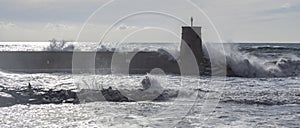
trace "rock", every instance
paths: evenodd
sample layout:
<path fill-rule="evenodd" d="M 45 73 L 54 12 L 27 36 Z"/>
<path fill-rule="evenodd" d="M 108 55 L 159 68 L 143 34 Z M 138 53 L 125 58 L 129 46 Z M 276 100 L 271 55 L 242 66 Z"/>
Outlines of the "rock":
<path fill-rule="evenodd" d="M 164 101 L 169 100 L 169 99 L 178 97 L 179 91 L 177 90 L 164 90 L 158 97 L 153 100 L 154 101 Z"/>
<path fill-rule="evenodd" d="M 29 82 L 27 88 L 23 89 L 10 89 L 0 86 L 0 94 L 4 94 L 0 96 L 0 102 L 2 106 L 9 106 L 17 104 L 54 104 L 71 103 L 75 104 L 87 102 L 103 101 L 116 102 L 122 102 L 145 101 L 147 100 L 152 101 L 162 101 L 167 100 L 171 98 L 175 98 L 179 95 L 177 90 L 163 89 L 159 84 L 154 81 L 154 85 L 151 85 L 150 77 L 146 76 L 146 78 L 142 81 L 143 89 L 136 89 L 123 91 L 115 90 L 111 87 L 101 90 L 83 89 L 79 92 L 75 92 L 71 90 L 52 90 L 54 89 L 47 90 L 43 89 L 33 88 Z"/>
<path fill-rule="evenodd" d="M 101 90 L 102 94 L 107 101 L 118 102 L 130 102 L 133 100 L 129 100 L 126 96 L 122 95 L 120 91 L 116 90 L 114 90 L 110 87 L 107 89 L 105 89 Z"/>
<path fill-rule="evenodd" d="M 146 75 L 145 79 L 143 79 L 141 83 L 143 87 L 144 90 L 146 90 L 150 88 L 151 86 L 151 82 L 149 77 L 147 76 Z"/>
<path fill-rule="evenodd" d="M 80 102 L 79 101 L 76 93 L 70 90 L 62 90 L 54 91 L 51 89 L 48 91 L 41 89 L 36 89 L 32 88 L 30 84 L 29 84 L 28 88 L 24 89 L 9 89 L 1 86 L 1 93 L 5 93 L 11 95 L 9 98 L 0 96 L 0 99 L 4 99 L 1 101 L 5 100 L 7 104 L 13 105 L 16 104 L 51 104 L 51 103 L 55 104 L 68 103 L 72 103 L 76 104 Z"/>

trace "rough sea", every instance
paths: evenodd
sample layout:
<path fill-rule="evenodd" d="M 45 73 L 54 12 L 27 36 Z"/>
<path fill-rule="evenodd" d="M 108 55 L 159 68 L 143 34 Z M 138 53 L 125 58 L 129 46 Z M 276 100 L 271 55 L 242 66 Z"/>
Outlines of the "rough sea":
<path fill-rule="evenodd" d="M 102 128 L 111 127 L 121 128 L 152 127 L 182 127 L 186 128 L 193 127 L 236 127 L 240 128 L 255 127 L 280 127 L 295 128 L 300 127 L 300 44 L 294 43 L 229 43 L 224 45 L 227 61 L 233 71 L 237 73 L 240 77 L 202 77 L 169 75 L 148 75 L 153 79 L 163 88 L 179 90 L 180 94 L 177 98 L 161 102 L 147 101 L 123 103 L 107 102 L 96 102 L 76 104 L 60 104 L 34 105 L 26 104 L 22 105 L 18 104 L 7 106 L 4 105 L 6 101 L 0 101 L 0 128 L 17 127 L 94 127 L 98 127 Z M 143 75 L 113 75 L 107 74 L 103 75 L 54 73 L 50 74 L 46 73 L 37 73 L 33 74 L 8 72 L 1 68 L 0 75 L 0 85 L 11 89 L 27 87 L 29 82 L 36 88 L 57 89 L 75 89 L 90 88 L 97 89 L 111 87 L 118 89 L 134 89 L 141 88 L 141 82 L 145 76 Z M 55 50 L 69 50 L 74 47 L 70 45 L 58 46 L 53 46 L 49 48 L 50 43 L 44 42 L 2 42 L 0 45 L 0 51 L 32 51 Z M 176 43 L 153 43 L 149 44 L 141 43 L 132 43 L 119 48 L 124 51 L 137 50 L 148 51 L 160 49 L 165 49 L 174 55 L 178 54 L 179 45 Z M 74 48 L 84 51 L 89 51 L 88 44 L 83 43 Z M 101 46 L 96 50 L 113 50 L 112 46 Z M 12 97 L 8 94 L 0 93 L 0 97 Z"/>

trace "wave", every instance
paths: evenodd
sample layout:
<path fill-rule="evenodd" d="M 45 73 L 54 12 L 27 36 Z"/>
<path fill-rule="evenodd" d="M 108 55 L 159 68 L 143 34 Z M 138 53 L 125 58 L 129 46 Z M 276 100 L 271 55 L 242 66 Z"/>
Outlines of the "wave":
<path fill-rule="evenodd" d="M 221 102 L 230 103 L 235 103 L 244 104 L 255 105 L 253 104 L 260 105 L 276 105 L 295 104 L 300 104 L 300 92 L 295 90 L 293 91 L 272 91 L 269 90 L 265 91 L 258 91 L 252 92 L 248 91 L 228 92 L 224 92 L 222 95 L 222 97 Z"/>
<path fill-rule="evenodd" d="M 54 39 L 52 40 L 50 40 L 50 45 L 43 50 L 46 51 L 74 51 L 75 47 L 73 44 L 68 44 L 68 42 L 64 40 L 60 41 L 58 41 Z"/>
<path fill-rule="evenodd" d="M 268 45 L 266 46 L 260 46 L 244 47 L 240 47 L 239 50 L 242 51 L 252 52 L 255 51 L 268 51 L 272 50 L 273 51 L 277 51 L 281 50 L 282 52 L 282 50 L 291 51 L 299 51 L 300 49 L 299 47 L 282 46 L 274 46 Z"/>
<path fill-rule="evenodd" d="M 235 76 L 244 77 L 286 77 L 299 76 L 300 74 L 300 59 L 297 55 L 293 54 L 287 54 L 279 56 L 274 57 L 270 57 L 267 55 L 256 53 L 256 54 L 260 54 L 260 56 L 256 56 L 256 55 L 249 52 L 244 52 L 240 50 L 242 48 L 232 45 L 223 45 L 225 46 L 217 45 L 206 45 L 206 49 L 212 50 L 214 51 L 209 53 L 219 54 L 223 54 L 226 59 L 226 64 L 225 64 L 230 70 L 234 72 Z M 276 49 L 280 49 L 276 47 L 271 47 L 269 48 Z M 220 52 L 223 48 L 224 49 L 224 53 Z M 213 61 L 214 62 L 218 63 L 218 59 Z M 207 52 L 206 51 L 206 55 L 209 56 Z M 216 59 L 214 58 L 209 58 L 212 59 Z M 254 48 L 252 49 L 256 49 L 258 48 Z"/>
<path fill-rule="evenodd" d="M 288 57 L 280 58 L 277 60 L 267 60 L 255 57 L 248 54 L 244 54 L 240 55 L 239 56 L 238 54 L 227 57 L 228 65 L 234 72 L 236 75 L 244 77 L 284 77 L 299 76 L 300 74 L 300 67 L 297 65 L 300 65 L 300 58 L 290 58 Z"/>

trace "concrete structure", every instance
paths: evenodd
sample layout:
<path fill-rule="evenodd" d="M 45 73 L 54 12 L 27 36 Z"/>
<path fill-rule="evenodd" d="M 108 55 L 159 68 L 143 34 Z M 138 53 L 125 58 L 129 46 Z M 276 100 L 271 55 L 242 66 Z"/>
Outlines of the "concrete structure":
<path fill-rule="evenodd" d="M 182 39 L 180 51 L 180 58 L 181 66 L 185 68 L 183 69 L 186 70 L 186 73 L 183 73 L 189 75 L 189 74 L 193 75 L 204 74 L 205 71 L 206 73 L 204 65 L 207 65 L 205 60 L 204 61 L 204 56 L 203 52 L 201 34 L 201 27 L 197 27 L 185 26 L 183 27 L 182 28 Z M 198 72 L 194 70 L 198 68 Z"/>
<path fill-rule="evenodd" d="M 170 74 L 196 75 L 208 75 L 209 71 L 205 69 L 210 68 L 209 62 L 204 57 L 202 48 L 201 31 L 201 27 L 195 27 L 187 26 L 182 28 L 182 39 L 180 55 L 180 59 L 178 60 L 174 58 L 168 53 L 166 51 L 152 52 L 138 52 L 137 54 L 133 53 L 109 52 L 75 52 L 76 56 L 80 58 L 77 65 L 73 65 L 74 59 L 73 52 L 61 51 L 55 52 L 57 51 L 29 52 L 8 52 L 6 51 L 0 52 L 0 69 L 5 70 L 16 72 L 43 73 L 62 72 L 66 72 L 71 73 L 72 71 L 78 73 L 85 73 L 93 71 L 93 72 L 105 74 L 114 72 L 115 73 L 145 74 L 156 68 L 162 69 L 165 73 Z M 91 67 L 90 63 L 84 63 L 89 61 L 89 57 L 93 56 L 95 60 L 92 64 L 95 67 Z M 117 59 L 117 63 L 113 63 L 113 58 Z"/>
<path fill-rule="evenodd" d="M 169 55 L 162 54 L 158 52 L 139 52 L 131 59 L 131 53 L 125 53 L 103 52 L 96 52 L 98 53 L 90 52 L 76 52 L 76 56 L 79 58 L 82 63 L 76 63 L 76 67 L 73 66 L 73 52 L 45 52 L 0 52 L 0 69 L 15 72 L 40 73 L 48 73 L 59 72 L 72 73 L 72 71 L 76 73 L 88 73 L 94 70 L 93 72 L 103 74 L 109 74 L 112 70 L 116 73 L 125 73 L 124 70 L 126 70 L 131 74 L 143 74 L 149 72 L 155 68 L 160 68 L 165 70 L 165 72 L 170 74 L 179 72 L 178 64 L 176 60 L 171 58 L 171 60 Z M 94 67 L 89 66 L 86 61 L 92 58 L 86 58 L 95 55 L 95 63 Z M 112 67 L 112 57 L 117 54 L 120 59 L 119 59 L 118 63 L 113 63 Z M 130 66 L 125 69 L 118 69 L 118 67 L 126 68 L 124 66 L 125 63 Z M 132 61 L 126 61 L 130 60 Z"/>

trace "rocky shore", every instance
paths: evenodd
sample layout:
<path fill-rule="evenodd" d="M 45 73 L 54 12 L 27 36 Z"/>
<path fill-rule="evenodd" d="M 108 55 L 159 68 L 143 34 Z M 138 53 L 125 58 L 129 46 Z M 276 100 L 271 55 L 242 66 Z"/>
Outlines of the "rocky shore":
<path fill-rule="evenodd" d="M 167 100 L 171 98 L 176 98 L 178 94 L 178 91 L 174 90 L 165 89 L 152 86 L 149 78 L 147 76 L 142 82 L 143 88 L 134 90 L 121 90 L 113 89 L 111 86 L 106 89 L 97 90 L 87 89 L 83 89 L 79 91 L 71 90 L 56 90 L 50 89 L 50 90 L 39 88 L 33 88 L 29 83 L 27 88 L 15 89 L 7 88 L 0 85 L 0 107 L 11 106 L 17 104 L 56 104 L 69 103 L 76 104 L 90 102 L 104 101 L 113 102 L 128 102 L 145 101 L 149 100 L 150 101 L 162 101 Z"/>

